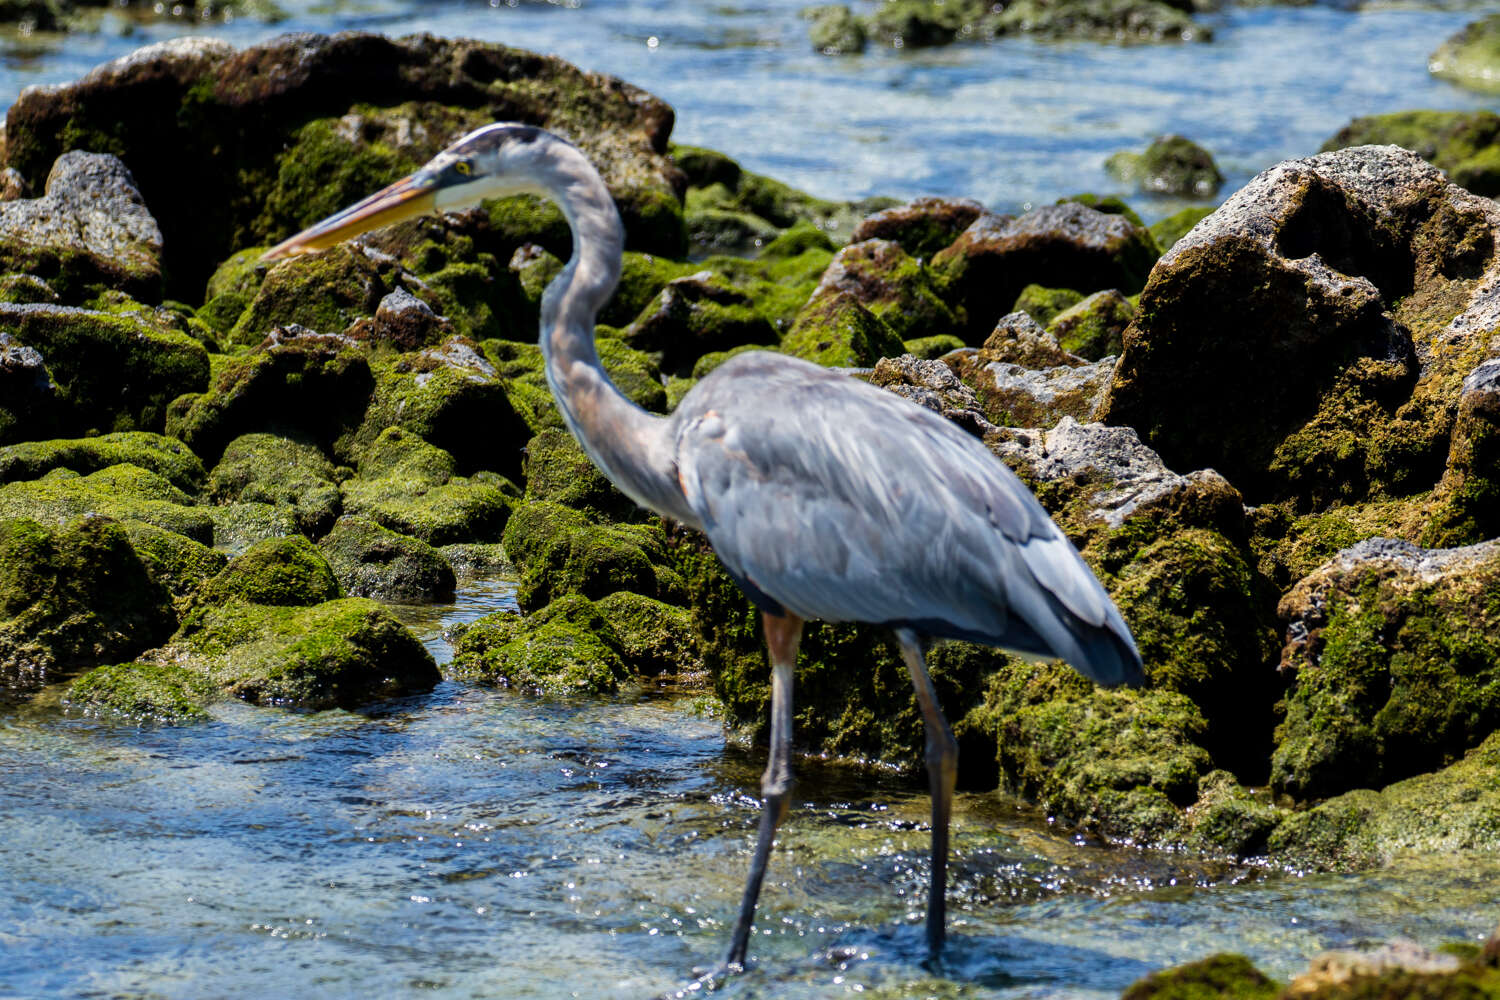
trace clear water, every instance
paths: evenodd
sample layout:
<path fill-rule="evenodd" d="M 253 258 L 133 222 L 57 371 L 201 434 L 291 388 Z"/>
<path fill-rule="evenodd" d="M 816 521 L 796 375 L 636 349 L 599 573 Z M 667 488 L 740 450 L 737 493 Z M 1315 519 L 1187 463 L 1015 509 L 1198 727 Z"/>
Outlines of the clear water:
<path fill-rule="evenodd" d="M 694 696 L 645 689 L 616 701 L 555 702 L 446 683 L 430 694 L 361 713 L 297 714 L 230 704 L 209 725 L 151 730 L 67 717 L 41 702 L 0 714 L 0 996 L 150 998 L 406 996 L 644 998 L 683 989 L 725 949 L 758 819 L 758 757 L 726 743 L 721 725 Z M 1058 835 L 1038 815 L 989 795 L 961 795 L 957 807 L 950 949 L 940 970 L 925 971 L 922 916 L 927 870 L 926 798 L 906 783 L 806 761 L 763 896 L 751 970 L 722 989 L 723 996 L 777 998 L 889 997 L 1106 998 L 1153 969 L 1228 949 L 1247 952 L 1272 974 L 1288 976 L 1321 950 L 1404 935 L 1429 943 L 1484 936 L 1499 919 L 1500 858 L 1412 858 L 1377 874 L 1311 877 L 1103 847 Z M 510 602 L 508 587 L 471 586 L 453 607 L 412 611 L 409 618 L 441 659 L 449 654 L 441 629 Z"/>
<path fill-rule="evenodd" d="M 724 950 L 754 832 L 759 759 L 730 743 L 699 697 L 648 690 L 611 702 L 545 702 L 448 683 L 429 695 L 362 713 L 297 714 L 226 705 L 210 725 L 148 730 L 65 716 L 50 698 L 0 709 L 0 997 L 648 997 L 683 987 Z M 830 59 L 811 53 L 793 0 L 708 4 L 695 0 L 589 0 L 571 5 L 381 0 L 371 3 L 295 3 L 284 25 L 233 24 L 212 30 L 242 45 L 287 30 L 362 29 L 471 35 L 550 52 L 642 85 L 677 107 L 679 139 L 723 149 L 755 168 L 826 197 L 959 195 L 1011 210 L 1080 190 L 1111 190 L 1102 159 L 1172 129 L 1212 148 L 1234 187 L 1280 157 L 1308 154 L 1352 116 L 1413 107 L 1481 107 L 1487 101 L 1428 78 L 1426 54 L 1482 9 L 1249 7 L 1211 16 L 1219 37 L 1212 45 L 1137 48 L 1024 42 Z M 1373 875 L 1304 877 L 1072 842 L 1031 812 L 984 795 L 958 801 L 951 952 L 936 974 L 921 968 L 927 803 L 919 788 L 808 762 L 765 889 L 752 969 L 722 991 L 734 997 L 1109 998 L 1147 971 L 1223 950 L 1245 951 L 1273 975 L 1288 976 L 1320 950 L 1403 935 L 1428 943 L 1485 936 L 1499 921 L 1500 859 L 1411 857 Z M 65 81 L 137 45 L 183 32 L 180 21 L 130 28 L 116 18 L 97 36 L 0 38 L 0 105 L 30 84 Z M 462 591 L 458 606 L 403 611 L 441 658 L 443 626 L 507 604 L 510 591 L 498 583 Z M 1177 206 L 1137 199 L 1149 217 Z"/>

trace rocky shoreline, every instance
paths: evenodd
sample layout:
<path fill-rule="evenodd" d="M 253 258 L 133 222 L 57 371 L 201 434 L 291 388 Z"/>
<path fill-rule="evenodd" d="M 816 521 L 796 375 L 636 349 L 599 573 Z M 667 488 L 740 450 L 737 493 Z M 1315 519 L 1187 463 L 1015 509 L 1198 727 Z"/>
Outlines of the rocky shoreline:
<path fill-rule="evenodd" d="M 1062 666 L 1037 666 L 963 642 L 931 651 L 932 674 L 961 743 L 965 786 L 1022 796 L 1063 826 L 1121 843 L 1332 871 L 1379 865 L 1404 851 L 1494 850 L 1500 844 L 1500 212 L 1480 180 L 1461 184 L 1398 145 L 1350 145 L 1373 134 L 1357 121 L 1329 151 L 1276 165 L 1209 212 L 1147 227 L 1119 199 L 1069 198 L 1014 218 L 962 199 L 826 202 L 749 172 L 721 153 L 672 144 L 670 106 L 621 81 L 514 48 L 430 37 L 291 36 L 238 51 L 212 39 L 190 39 L 145 48 L 70 85 L 29 89 L 8 113 L 4 156 L 10 196 L 0 204 L 0 686 L 9 700 L 65 684 L 73 710 L 191 724 L 219 699 L 319 710 L 428 691 L 443 675 L 381 601 L 422 602 L 449 597 L 460 575 L 507 572 L 517 580 L 521 615 L 494 615 L 462 631 L 447 677 L 552 696 L 607 695 L 632 679 L 680 676 L 708 685 L 730 724 L 753 732 L 766 721 L 769 676 L 752 609 L 702 541 L 618 494 L 580 453 L 549 398 L 536 341 L 538 298 L 570 251 L 565 222 L 550 205 L 516 198 L 269 266 L 260 249 L 421 163 L 460 131 L 497 118 L 519 118 L 564 132 L 599 163 L 628 227 L 624 279 L 598 330 L 600 354 L 615 381 L 641 406 L 662 413 L 717 363 L 750 348 L 786 351 L 868 379 L 957 421 L 1023 477 L 1110 590 L 1143 649 L 1151 686 L 1142 691 L 1101 691 Z M 805 752 L 913 767 L 922 727 L 890 639 L 876 630 L 820 624 L 805 636 L 796 724 Z M 1494 990 L 1493 955 L 1469 956 L 1444 974 L 1482 978 Z M 1419 146 L 1411 120 L 1372 135 Z"/>

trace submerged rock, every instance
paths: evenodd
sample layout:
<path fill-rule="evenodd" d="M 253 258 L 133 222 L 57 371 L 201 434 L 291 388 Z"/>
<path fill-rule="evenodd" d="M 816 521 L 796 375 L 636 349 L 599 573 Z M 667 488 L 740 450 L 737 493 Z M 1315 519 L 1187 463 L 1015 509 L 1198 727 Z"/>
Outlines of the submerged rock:
<path fill-rule="evenodd" d="M 1500 15 L 1492 14 L 1469 24 L 1442 43 L 1429 57 L 1428 69 L 1433 75 L 1450 81 L 1464 87 L 1489 93 L 1500 93 Z"/>
<path fill-rule="evenodd" d="M 1204 199 L 1212 198 L 1218 191 L 1224 180 L 1209 151 L 1181 135 L 1172 134 L 1155 138 L 1143 153 L 1121 152 L 1110 156 L 1105 163 L 1106 170 L 1119 179 L 1136 184 L 1144 193 L 1172 195 Z"/>
<path fill-rule="evenodd" d="M 839 55 L 863 52 L 866 46 L 867 38 L 864 26 L 846 4 L 826 4 L 803 9 L 802 16 L 810 22 L 808 34 L 814 49 L 825 55 Z"/>
<path fill-rule="evenodd" d="M 51 167 L 41 198 L 0 201 L 0 271 L 26 272 L 46 278 L 51 288 L 71 302 L 79 302 L 103 289 L 119 290 L 141 301 L 159 302 L 162 292 L 161 272 L 162 234 L 141 196 L 129 169 L 116 156 L 79 150 L 62 154 Z"/>

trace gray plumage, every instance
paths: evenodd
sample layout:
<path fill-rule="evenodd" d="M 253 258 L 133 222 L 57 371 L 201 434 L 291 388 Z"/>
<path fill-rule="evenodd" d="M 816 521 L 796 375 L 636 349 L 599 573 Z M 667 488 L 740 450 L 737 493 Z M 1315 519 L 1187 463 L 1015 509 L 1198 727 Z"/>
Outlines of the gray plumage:
<path fill-rule="evenodd" d="M 805 619 L 866 622 L 892 627 L 923 715 L 932 798 L 932 872 L 926 940 L 934 958 L 944 946 L 948 825 L 956 776 L 957 747 L 926 669 L 919 636 L 957 637 L 1005 647 L 1032 657 L 1061 658 L 1100 683 L 1141 682 L 1141 658 L 1117 609 L 1069 542 L 1015 475 L 972 437 L 939 416 L 891 393 L 798 359 L 760 351 L 734 357 L 697 384 L 670 417 L 652 415 L 629 401 L 606 377 L 593 341 L 594 319 L 619 281 L 624 234 L 612 197 L 588 159 L 568 142 L 535 127 L 503 123 L 477 130 L 450 146 L 420 170 L 271 249 L 267 259 L 324 247 L 366 230 L 426 212 L 463 209 L 489 198 L 524 192 L 544 194 L 560 205 L 574 233 L 574 254 L 542 297 L 540 341 L 547 379 L 560 413 L 590 458 L 625 493 L 642 505 L 704 532 L 735 580 L 761 608 L 772 673 L 771 748 L 761 787 L 764 803 L 749 875 L 724 969 L 741 967 L 771 846 L 790 799 L 792 692 L 795 661 Z"/>

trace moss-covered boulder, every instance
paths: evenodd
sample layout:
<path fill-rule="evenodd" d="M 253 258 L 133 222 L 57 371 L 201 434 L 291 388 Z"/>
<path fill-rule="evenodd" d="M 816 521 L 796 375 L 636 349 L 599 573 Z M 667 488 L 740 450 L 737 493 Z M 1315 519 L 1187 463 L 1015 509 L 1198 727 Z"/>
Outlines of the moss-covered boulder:
<path fill-rule="evenodd" d="M 884 357 L 894 357 L 905 353 L 904 345 L 894 330 L 868 309 L 851 293 L 840 292 L 809 303 L 801 312 L 779 346 L 783 352 L 830 367 L 869 367 Z"/>
<path fill-rule="evenodd" d="M 1269 849 L 1277 856 L 1303 866 L 1335 870 L 1351 870 L 1388 864 L 1400 855 L 1418 852 L 1426 855 L 1473 850 L 1492 853 L 1500 849 L 1500 790 L 1495 777 L 1500 770 L 1500 733 L 1495 733 L 1455 763 L 1435 772 L 1407 778 L 1378 790 L 1358 789 L 1327 799 L 1280 822 L 1269 839 Z"/>
<path fill-rule="evenodd" d="M 348 31 L 337 35 L 295 34 L 237 51 L 220 40 L 201 37 L 159 43 L 97 69 L 75 83 L 30 91 L 9 113 L 5 161 L 27 178 L 38 178 L 69 148 L 111 153 L 125 161 L 162 227 L 168 294 L 184 298 L 199 291 L 214 266 L 237 248 L 267 243 L 373 191 L 428 157 L 468 129 L 501 116 L 551 128 L 572 136 L 601 168 L 622 211 L 632 247 L 672 255 L 685 248 L 679 198 L 682 177 L 664 154 L 673 116 L 666 104 L 619 80 L 581 71 L 559 59 L 483 42 L 414 36 L 400 40 Z M 233 176 L 243 196 L 225 199 L 220 182 Z"/>
<path fill-rule="evenodd" d="M 1055 314 L 1046 325 L 1047 332 L 1056 339 L 1063 350 L 1095 362 L 1107 356 L 1117 356 L 1123 351 L 1123 333 L 1135 315 L 1135 306 L 1117 290 L 1105 290 L 1093 294 Z"/>
<path fill-rule="evenodd" d="M 1359 117 L 1354 119 L 1323 144 L 1321 151 L 1325 152 L 1361 145 L 1387 144 L 1400 146 L 1412 151 L 1445 172 L 1453 183 L 1476 194 L 1493 197 L 1500 193 L 1500 115 L 1488 110 L 1455 111 L 1413 110 Z"/>
<path fill-rule="evenodd" d="M 97 667 L 82 675 L 69 686 L 64 697 L 65 704 L 86 714 L 156 724 L 184 724 L 210 719 L 207 707 L 216 699 L 217 691 L 206 676 L 182 665 L 131 662 Z"/>
<path fill-rule="evenodd" d="M 133 656 L 166 638 L 176 625 L 169 593 L 153 576 L 134 548 L 124 527 L 114 520 L 98 516 L 80 518 L 56 527 L 25 518 L 0 517 L 0 686 L 28 691 L 75 671 Z"/>
<path fill-rule="evenodd" d="M 1053 335 L 1045 331 L 1026 313 L 1018 312 L 1003 317 L 978 351 L 956 357 L 953 367 L 968 386 L 972 387 L 985 418 L 997 425 L 1050 428 L 1066 416 L 1084 422 L 1095 420 L 1114 369 L 1113 358 L 1091 363 L 1062 349 Z"/>
<path fill-rule="evenodd" d="M 223 604 L 206 607 L 190 616 L 167 645 L 142 658 L 151 663 L 175 663 L 206 677 L 221 694 L 257 704 L 313 709 L 357 708 L 379 700 L 428 691 L 440 678 L 432 657 L 410 631 L 377 603 L 364 598 L 345 598 L 309 605 L 267 605 L 234 598 Z"/>
<path fill-rule="evenodd" d="M 971 199 L 925 197 L 879 211 L 863 219 L 850 235 L 849 243 L 857 243 L 872 239 L 880 239 L 895 243 L 911 257 L 924 260 L 951 244 L 984 210 L 980 203 Z"/>
<path fill-rule="evenodd" d="M 319 537 L 328 531 L 341 512 L 342 505 L 338 471 L 316 446 L 277 435 L 257 432 L 240 436 L 229 443 L 219 461 L 210 474 L 209 495 L 217 503 L 261 503 L 287 507 L 299 531 L 311 537 Z"/>
<path fill-rule="evenodd" d="M 482 345 L 485 356 L 503 381 L 508 402 L 527 429 L 518 440 L 517 451 L 497 467 L 503 469 L 519 459 L 520 450 L 531 435 L 547 429 L 563 429 L 564 425 L 545 377 L 541 351 L 536 343 L 489 340 Z M 600 326 L 596 345 L 604 370 L 619 390 L 635 403 L 652 412 L 665 412 L 669 404 L 661 370 L 646 353 L 629 347 L 608 328 Z"/>
<path fill-rule="evenodd" d="M 1009 312 L 1024 312 L 1043 327 L 1047 326 L 1055 316 L 1085 299 L 1084 294 L 1068 288 L 1049 288 L 1036 284 L 1032 284 L 1021 290 Z"/>
<path fill-rule="evenodd" d="M 1062 282 L 1083 293 L 1113 288 L 1129 294 L 1140 290 L 1158 254 L 1149 232 L 1123 215 L 1106 213 L 1075 202 L 1034 209 L 1017 219 L 987 214 L 980 216 L 949 246 L 934 256 L 931 269 L 950 301 L 961 306 L 967 318 L 965 339 L 974 344 L 980 343 L 1025 287 L 1034 283 L 1054 288 Z"/>
<path fill-rule="evenodd" d="M 619 490 L 598 470 L 568 430 L 548 429 L 533 437 L 526 447 L 525 474 L 526 479 L 525 500 L 530 501 L 547 501 L 594 514 L 605 520 L 638 520 L 645 512 Z"/>
<path fill-rule="evenodd" d="M 367 354 L 356 342 L 342 336 L 317 334 L 302 328 L 277 329 L 251 352 L 225 359 L 217 368 L 206 390 L 176 399 L 167 417 L 167 433 L 184 441 L 209 464 L 217 464 L 228 443 L 249 432 L 271 433 L 316 445 L 318 449 L 347 463 L 353 456 L 353 437 L 364 420 L 376 385 Z"/>
<path fill-rule="evenodd" d="M 454 570 L 439 551 L 419 539 L 396 533 L 364 518 L 342 518 L 318 544 L 346 594 L 400 603 L 424 603 L 452 599 L 456 586 Z"/>
<path fill-rule="evenodd" d="M 691 679 L 700 667 L 691 615 L 686 609 L 628 591 L 617 591 L 594 602 L 597 609 L 614 631 L 620 656 L 630 671 L 637 676 L 673 675 L 681 679 Z"/>
<path fill-rule="evenodd" d="M 0 486 L 0 517 L 26 517 L 49 525 L 63 525 L 85 515 L 98 515 L 127 523 L 144 522 L 208 545 L 214 542 L 214 522 L 206 510 L 160 475 L 130 464 L 110 465 L 85 477 L 66 469 L 57 469 L 40 479 L 14 482 Z"/>
<path fill-rule="evenodd" d="M 264 247 L 252 247 L 237 252 L 221 263 L 209 278 L 203 296 L 203 304 L 196 313 L 197 317 L 220 335 L 227 335 L 233 330 L 255 297 L 271 266 L 260 260 Z"/>
<path fill-rule="evenodd" d="M 1259 176 L 1185 236 L 1157 265 L 1130 326 L 1103 420 L 1135 427 L 1169 464 L 1185 467 L 1213 465 L 1256 503 L 1288 499 L 1304 511 L 1344 503 L 1407 497 L 1431 489 L 1442 475 L 1462 381 L 1487 355 L 1500 312 L 1484 278 L 1496 267 L 1494 233 L 1500 217 L 1493 203 L 1452 186 L 1439 172 L 1405 149 L 1362 146 L 1284 163 Z"/>
<path fill-rule="evenodd" d="M 1356 788 L 1375 788 L 1450 763 L 1500 727 L 1500 545 L 1491 543 L 1459 549 L 1423 550 L 1406 543 L 1374 538 L 1343 552 L 1301 582 L 1282 600 L 1280 611 L 1289 636 L 1281 667 L 1295 676 L 1272 760 L 1272 786 L 1302 800 L 1320 799 Z"/>
<path fill-rule="evenodd" d="M 1422 536 L 1424 544 L 1442 547 L 1500 536 L 1500 358 L 1479 366 L 1463 380 L 1444 474 L 1432 495 L 1430 521 Z"/>
<path fill-rule="evenodd" d="M 21 272 L 41 277 L 62 299 L 75 304 L 105 290 L 118 290 L 142 301 L 159 302 L 162 292 L 161 271 L 162 235 L 124 163 L 107 153 L 77 150 L 59 156 L 47 175 L 44 194 L 40 198 L 0 201 L 0 272 Z"/>
<path fill-rule="evenodd" d="M 1264 975 L 1246 957 L 1236 954 L 1219 954 L 1153 973 L 1131 985 L 1122 996 L 1122 1000 L 1243 1000 L 1274 1000 L 1281 992 L 1281 986 Z"/>
<path fill-rule="evenodd" d="M 150 432 L 126 431 L 87 438 L 31 441 L 0 447 L 0 483 L 40 478 L 55 469 L 68 469 L 81 474 L 89 474 L 112 465 L 130 464 L 158 474 L 185 493 L 193 495 L 203 491 L 206 478 L 202 463 L 181 441 Z"/>
<path fill-rule="evenodd" d="M 448 668 L 449 675 L 461 679 L 511 687 L 533 694 L 554 696 L 607 694 L 615 691 L 628 674 L 614 629 L 593 602 L 578 595 L 564 595 L 531 615 L 502 612 L 482 618 L 461 630 L 454 644 L 454 658 Z"/>
<path fill-rule="evenodd" d="M 519 504 L 506 526 L 503 540 L 506 554 L 520 573 L 516 599 L 523 609 L 537 609 L 565 594 L 576 593 L 598 599 L 621 589 L 652 597 L 667 596 L 680 589 L 665 549 L 659 525 L 609 523 L 551 501 L 532 501 Z"/>
<path fill-rule="evenodd" d="M 923 359 L 910 354 L 881 359 L 870 373 L 869 380 L 872 384 L 901 396 L 949 419 L 978 438 L 999 429 L 982 414 L 980 401 L 975 391 L 961 380 L 950 365 L 939 359 Z"/>
<path fill-rule="evenodd" d="M 467 478 L 454 475 L 458 463 L 449 453 L 400 428 L 390 426 L 361 455 L 358 475 L 343 484 L 343 506 L 347 513 L 368 518 L 393 531 L 414 537 L 434 546 L 465 542 L 492 542 L 500 539 L 513 503 L 503 480 L 491 474 Z"/>
<path fill-rule="evenodd" d="M 183 535 L 139 520 L 124 522 L 131 544 L 152 578 L 167 590 L 179 615 L 190 609 L 200 589 L 224 570 L 229 557 L 224 552 Z M 218 543 L 219 527 L 216 523 L 215 534 Z"/>
<path fill-rule="evenodd" d="M 390 279 L 375 260 L 347 242 L 325 250 L 297 255 L 281 261 L 270 268 L 255 294 L 226 336 L 228 343 L 252 347 L 261 344 L 274 329 L 299 326 L 321 334 L 341 334 L 357 320 L 373 317 L 381 300 L 391 290 Z"/>
<path fill-rule="evenodd" d="M 1110 43 L 1129 42 L 1207 42 L 1213 38 L 1213 28 L 1194 19 L 1182 4 L 1151 0 L 1016 0 L 983 21 L 984 31 L 991 34 L 1024 34 L 1051 39 L 1083 39 Z"/>
<path fill-rule="evenodd" d="M 748 344 L 764 344 L 776 341 L 776 331 L 748 295 L 710 272 L 705 271 L 671 280 L 659 295 L 623 333 L 625 342 L 632 348 L 659 356 L 663 370 L 680 374 L 687 373 L 700 355 Z"/>
<path fill-rule="evenodd" d="M 210 606 L 238 599 L 259 605 L 302 606 L 333 600 L 342 596 L 338 582 L 328 562 L 316 545 L 300 535 L 261 541 L 230 562 L 222 572 L 209 581 L 200 593 L 200 605 Z"/>
<path fill-rule="evenodd" d="M 1214 206 L 1190 206 L 1167 216 L 1150 226 L 1149 230 L 1154 240 L 1163 253 L 1173 246 L 1199 222 L 1214 212 Z"/>
<path fill-rule="evenodd" d="M 825 55 L 855 54 L 864 51 L 867 41 L 863 25 L 846 4 L 823 4 L 802 9 L 802 16 L 809 21 L 808 35 L 814 49 Z"/>
<path fill-rule="evenodd" d="M 941 297 L 936 284 L 923 265 L 894 242 L 877 238 L 845 246 L 833 258 L 802 312 L 826 310 L 829 304 L 843 296 L 851 297 L 890 328 L 899 340 L 953 332 L 961 323 Z"/>
<path fill-rule="evenodd" d="M 1464 87 L 1492 94 L 1500 91 L 1500 15 L 1492 14 L 1472 22 L 1442 43 L 1429 57 L 1428 68 L 1433 75 L 1450 81 Z"/>
<path fill-rule="evenodd" d="M 62 306 L 0 304 L 0 322 L 15 341 L 38 352 L 56 389 L 58 437 L 128 430 L 161 431 L 170 402 L 181 394 L 202 391 L 208 382 L 210 361 L 201 343 L 180 332 L 167 332 L 136 317 Z"/>
<path fill-rule="evenodd" d="M 376 389 L 351 446 L 357 452 L 389 428 L 396 427 L 450 453 L 456 462 L 455 471 L 468 476 L 485 469 L 508 478 L 519 478 L 524 447 L 532 432 L 517 405 L 513 405 L 509 385 L 473 342 L 453 337 L 437 346 L 392 358 L 384 357 L 373 360 Z"/>
<path fill-rule="evenodd" d="M 1114 154 L 1105 161 L 1106 170 L 1118 179 L 1134 184 L 1145 193 L 1205 199 L 1212 198 L 1218 191 L 1224 180 L 1209 152 L 1191 140 L 1175 133 L 1154 138 L 1143 153 L 1123 152 Z"/>

